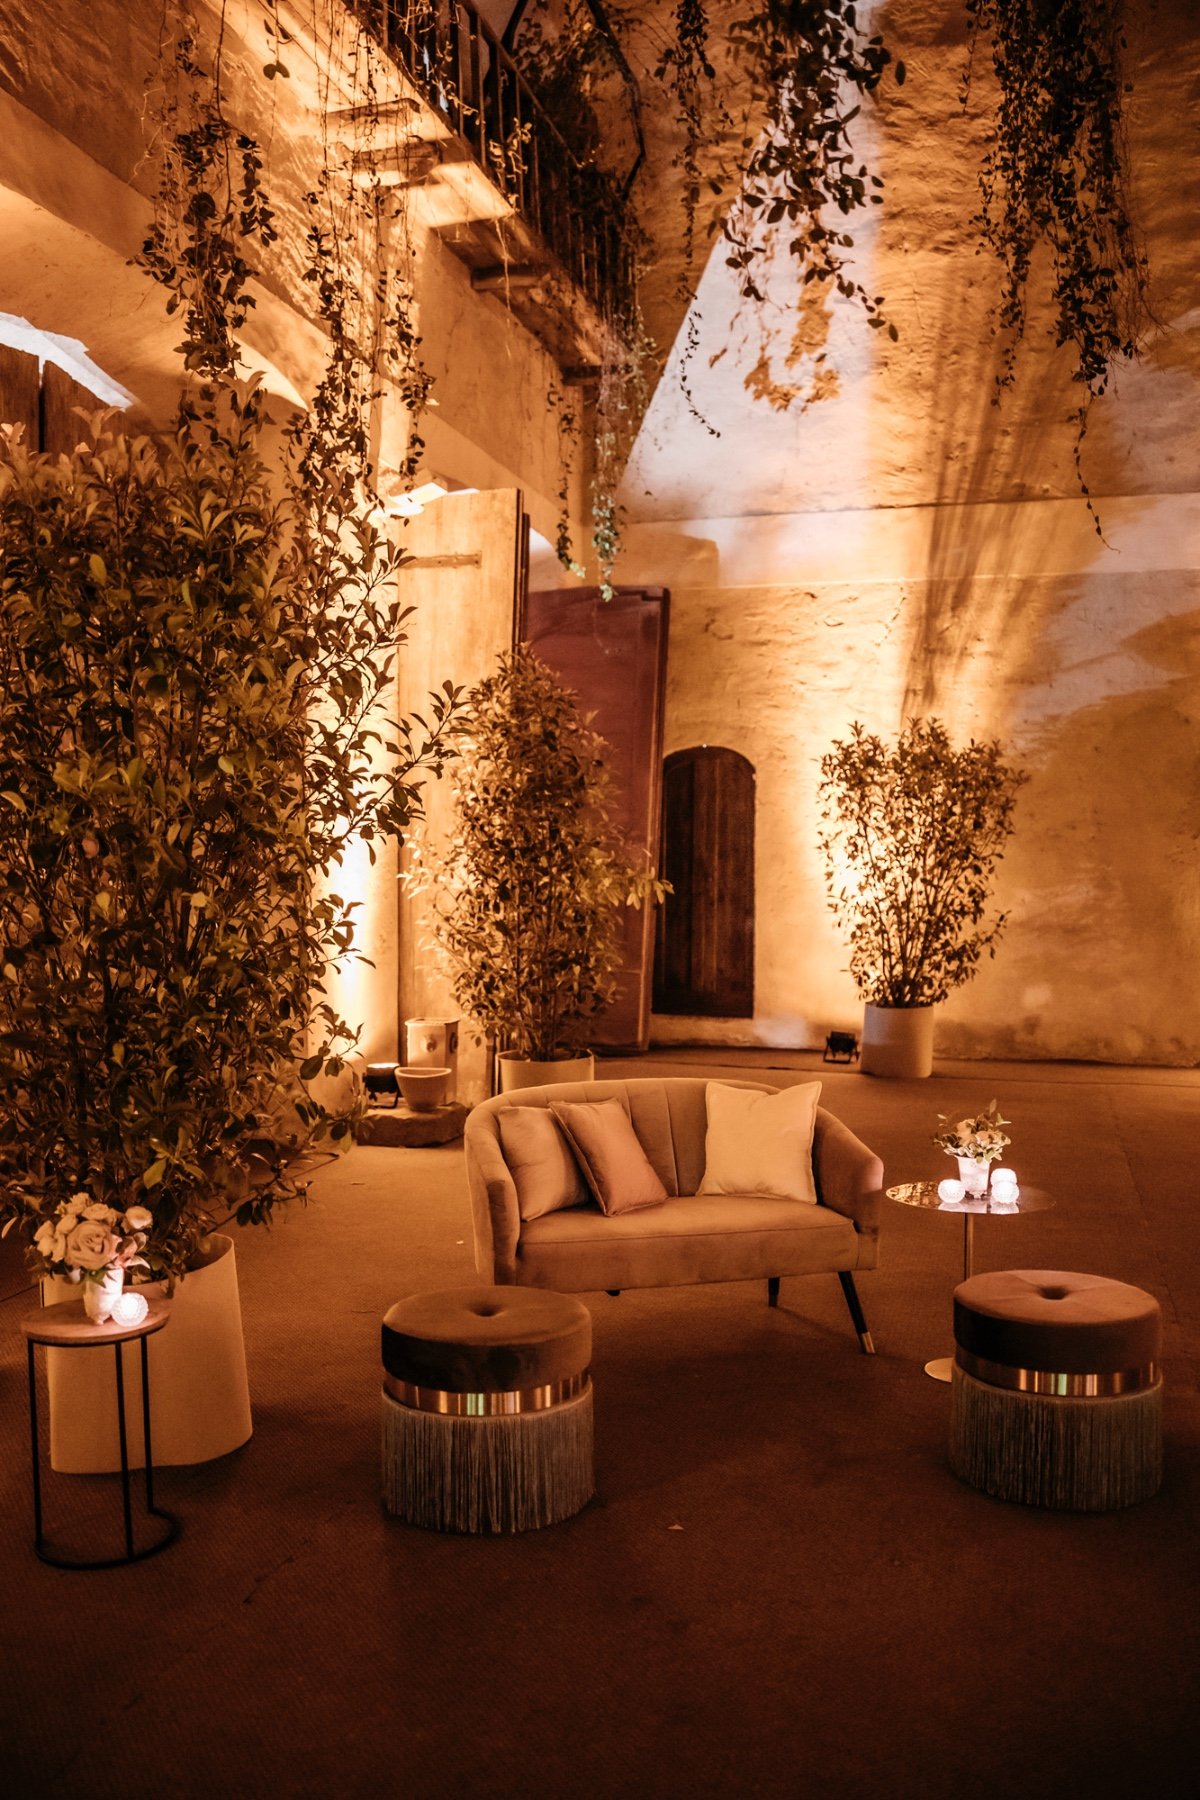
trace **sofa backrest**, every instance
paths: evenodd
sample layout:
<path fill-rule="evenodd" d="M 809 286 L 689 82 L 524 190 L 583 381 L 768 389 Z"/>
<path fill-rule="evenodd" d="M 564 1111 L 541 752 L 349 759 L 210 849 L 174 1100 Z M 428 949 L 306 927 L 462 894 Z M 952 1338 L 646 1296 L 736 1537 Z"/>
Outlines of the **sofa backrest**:
<path fill-rule="evenodd" d="M 553 1101 L 596 1101 L 614 1097 L 622 1102 L 641 1145 L 669 1195 L 695 1194 L 703 1175 L 705 1160 L 707 1078 L 637 1078 L 628 1080 L 596 1081 L 517 1090 L 493 1098 L 473 1110 L 466 1129 L 486 1129 L 499 1134 L 495 1114 L 511 1105 L 548 1105 Z M 734 1080 L 724 1084 L 769 1093 L 778 1091 L 769 1084 Z"/>

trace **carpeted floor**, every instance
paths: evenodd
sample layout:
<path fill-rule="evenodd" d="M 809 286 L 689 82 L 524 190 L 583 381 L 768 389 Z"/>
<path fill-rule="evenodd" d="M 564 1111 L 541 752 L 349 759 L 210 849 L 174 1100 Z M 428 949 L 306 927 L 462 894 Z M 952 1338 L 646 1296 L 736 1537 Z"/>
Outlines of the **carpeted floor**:
<path fill-rule="evenodd" d="M 494 1541 L 425 1535 L 385 1518 L 378 1501 L 378 1333 L 380 1316 L 400 1293 L 474 1279 L 461 1149 L 360 1149 L 321 1176 L 309 1207 L 236 1245 L 256 1426 L 249 1445 L 215 1465 L 161 1472 L 160 1496 L 185 1522 L 178 1544 L 135 1568 L 85 1574 L 48 1569 L 32 1556 L 23 1346 L 16 1326 L 34 1297 L 23 1292 L 0 1303 L 0 1559 L 7 1653 L 0 1703 L 0 1764 L 8 1792 L 25 1796 L 396 1796 L 398 1800 L 590 1796 L 1062 1797 L 1190 1793 L 1200 1738 L 1200 1284 L 1194 1167 L 1200 1072 L 956 1064 L 924 1084 L 879 1083 L 796 1054 L 685 1052 L 605 1067 L 603 1073 L 758 1072 L 781 1083 L 821 1074 L 827 1105 L 885 1157 L 889 1181 L 946 1172 L 928 1140 L 939 1112 L 975 1109 L 996 1094 L 1014 1123 L 1013 1163 L 1059 1201 L 1051 1213 L 979 1224 L 975 1266 L 1068 1267 L 1121 1276 L 1157 1294 L 1166 1324 L 1167 1480 L 1157 1499 L 1119 1515 L 1055 1515 L 992 1502 L 955 1482 L 944 1458 L 948 1390 L 923 1376 L 922 1361 L 947 1349 L 962 1240 L 957 1222 L 888 1206 L 881 1268 L 858 1283 L 880 1354 L 861 1356 L 833 1276 L 787 1281 L 775 1312 L 758 1284 L 585 1297 L 594 1312 L 598 1498 L 575 1520 L 538 1534 Z"/>

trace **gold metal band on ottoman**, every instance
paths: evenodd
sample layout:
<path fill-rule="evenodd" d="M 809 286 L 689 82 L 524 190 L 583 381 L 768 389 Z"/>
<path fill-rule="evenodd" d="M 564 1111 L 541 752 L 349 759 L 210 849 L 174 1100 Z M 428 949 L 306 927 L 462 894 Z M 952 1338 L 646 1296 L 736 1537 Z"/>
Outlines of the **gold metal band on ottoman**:
<path fill-rule="evenodd" d="M 1154 1361 L 1140 1368 L 1106 1373 L 1063 1373 L 1014 1367 L 978 1357 L 959 1346 L 955 1348 L 958 1367 L 977 1380 L 988 1385 L 1027 1393 L 1063 1397 L 1108 1397 L 1134 1393 L 1154 1387 L 1159 1379 L 1159 1367 Z"/>
<path fill-rule="evenodd" d="M 586 1371 L 558 1382 L 523 1390 L 463 1393 L 418 1386 L 385 1373 L 384 1390 L 396 1402 L 416 1411 L 462 1417 L 480 1417 L 528 1413 L 544 1411 L 581 1395 L 588 1385 L 590 1372 Z"/>

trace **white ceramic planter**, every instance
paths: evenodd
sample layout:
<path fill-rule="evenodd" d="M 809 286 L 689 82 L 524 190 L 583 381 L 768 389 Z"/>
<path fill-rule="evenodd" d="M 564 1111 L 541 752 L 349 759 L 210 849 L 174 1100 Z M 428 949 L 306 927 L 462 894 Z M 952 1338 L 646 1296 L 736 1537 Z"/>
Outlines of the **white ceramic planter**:
<path fill-rule="evenodd" d="M 400 1064 L 394 1072 L 404 1103 L 413 1111 L 434 1111 L 445 1102 L 453 1070 L 448 1067 L 426 1067 Z"/>
<path fill-rule="evenodd" d="M 445 1101 L 455 1100 L 458 1067 L 459 1019 L 412 1018 L 405 1021 L 405 1064 L 410 1067 L 444 1067 L 449 1071 L 443 1095 Z"/>
<path fill-rule="evenodd" d="M 498 1054 L 499 1089 L 501 1093 L 539 1086 L 592 1081 L 594 1074 L 594 1058 L 590 1052 L 578 1057 L 539 1061 L 520 1057 L 515 1053 L 506 1051 Z"/>
<path fill-rule="evenodd" d="M 202 1463 L 224 1455 L 248 1441 L 252 1428 L 234 1247 L 229 1236 L 213 1235 L 210 1256 L 175 1286 L 169 1325 L 148 1340 L 153 1455 L 156 1466 Z M 63 1473 L 105 1473 L 120 1469 L 113 1353 L 105 1350 L 50 1350 L 46 1351 L 52 1468 Z M 140 1355 L 136 1342 L 122 1350 L 130 1466 L 144 1465 Z M 43 1282 L 43 1303 L 77 1297 L 78 1289 L 64 1282 Z M 149 1298 L 162 1298 L 166 1284 L 157 1281 L 138 1288 Z"/>
<path fill-rule="evenodd" d="M 868 1003 L 864 1010 L 864 1024 L 860 1066 L 862 1072 L 880 1077 L 904 1079 L 924 1079 L 932 1075 L 935 1008 L 931 1006 L 917 1007 L 883 1007 Z"/>

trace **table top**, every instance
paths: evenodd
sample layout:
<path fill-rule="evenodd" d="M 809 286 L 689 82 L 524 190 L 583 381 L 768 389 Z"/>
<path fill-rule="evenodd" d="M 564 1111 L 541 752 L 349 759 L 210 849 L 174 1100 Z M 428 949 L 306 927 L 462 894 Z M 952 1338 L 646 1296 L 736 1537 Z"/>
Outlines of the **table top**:
<path fill-rule="evenodd" d="M 25 1338 L 33 1343 L 56 1347 L 82 1347 L 140 1339 L 160 1330 L 170 1321 L 170 1303 L 165 1300 L 150 1300 L 147 1316 L 136 1326 L 124 1326 L 112 1320 L 97 1324 L 88 1319 L 81 1298 L 39 1309 L 21 1321 L 21 1328 Z"/>
<path fill-rule="evenodd" d="M 1047 1210 L 1055 1206 L 1054 1198 L 1044 1190 L 1021 1183 L 1019 1197 L 1015 1202 L 996 1202 L 989 1194 L 976 1199 L 965 1199 L 961 1202 L 947 1202 L 939 1199 L 937 1180 L 903 1183 L 881 1190 L 887 1198 L 898 1203 L 957 1216 L 985 1216 L 997 1218 L 1018 1216 L 1023 1213 Z"/>

